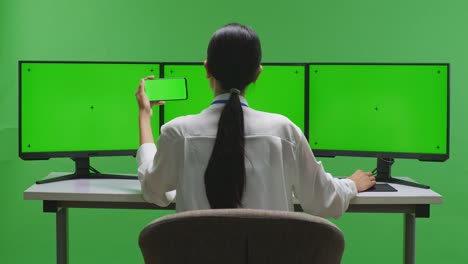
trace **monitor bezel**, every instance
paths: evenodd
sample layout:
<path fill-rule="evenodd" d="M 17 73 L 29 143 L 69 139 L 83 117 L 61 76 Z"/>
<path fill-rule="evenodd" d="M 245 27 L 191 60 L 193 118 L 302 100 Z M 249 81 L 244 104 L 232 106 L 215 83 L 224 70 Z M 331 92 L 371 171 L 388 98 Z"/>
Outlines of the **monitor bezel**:
<path fill-rule="evenodd" d="M 372 157 L 382 159 L 402 158 L 405 159 L 416 159 L 422 161 L 429 161 L 442 162 L 448 160 L 450 155 L 450 105 L 450 63 L 409 63 L 393 62 L 389 63 L 379 62 L 322 62 L 318 63 L 308 63 L 309 75 L 311 66 L 316 65 L 387 65 L 396 66 L 400 65 L 405 66 L 412 66 L 410 65 L 419 66 L 447 66 L 447 110 L 446 153 L 441 154 L 435 153 L 424 153 L 396 152 L 374 151 L 358 151 L 344 150 L 322 149 L 317 149 L 311 148 L 316 157 L 334 157 L 339 156 L 362 157 Z M 310 81 L 307 85 L 307 93 L 309 96 L 310 88 Z M 307 138 L 309 138 L 309 134 L 307 134 Z M 307 101 L 310 101 L 308 96 Z M 308 123 L 308 124 L 310 128 L 310 123 Z"/>

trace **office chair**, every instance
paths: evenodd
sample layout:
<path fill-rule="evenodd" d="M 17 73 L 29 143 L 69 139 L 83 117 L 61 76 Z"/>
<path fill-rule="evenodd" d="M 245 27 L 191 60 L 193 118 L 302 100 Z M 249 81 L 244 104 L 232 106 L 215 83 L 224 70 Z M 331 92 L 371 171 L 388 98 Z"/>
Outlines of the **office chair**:
<path fill-rule="evenodd" d="M 249 209 L 217 209 L 215 210 L 201 210 L 178 213 L 162 217 L 148 224 L 141 232 L 139 238 L 139 245 L 144 258 L 145 264 L 179 264 L 183 263 L 220 264 L 274 264 L 278 263 L 287 264 L 317 263 L 324 264 L 331 264 L 340 263 L 344 249 L 344 239 L 343 234 L 336 226 L 326 219 L 302 213 Z"/>

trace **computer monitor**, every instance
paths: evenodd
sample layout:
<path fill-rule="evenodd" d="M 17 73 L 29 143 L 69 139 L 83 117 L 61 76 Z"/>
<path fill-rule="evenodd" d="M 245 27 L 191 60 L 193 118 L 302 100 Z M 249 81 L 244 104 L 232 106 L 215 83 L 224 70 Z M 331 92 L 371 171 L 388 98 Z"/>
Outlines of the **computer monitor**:
<path fill-rule="evenodd" d="M 281 114 L 287 117 L 304 131 L 305 125 L 305 92 L 306 82 L 305 76 L 306 64 L 298 64 L 264 63 L 262 72 L 256 82 L 250 85 L 247 90 L 245 95 L 250 107 L 257 110 Z M 164 107 L 164 122 L 167 122 L 176 117 L 191 114 L 197 114 L 209 106 L 214 96 L 210 88 L 205 69 L 202 63 L 168 63 L 163 66 L 164 77 L 168 78 L 183 77 L 187 78 L 189 96 L 187 101 L 167 102 Z"/>
<path fill-rule="evenodd" d="M 381 64 L 361 63 L 357 64 L 333 63 L 309 64 L 309 143 L 316 156 L 357 156 L 377 158 L 377 180 L 396 183 L 397 179 L 391 177 L 390 168 L 396 158 L 418 159 L 424 161 L 446 161 L 449 156 L 449 64 Z M 428 186 L 416 185 L 422 188 Z"/>
<path fill-rule="evenodd" d="M 19 61 L 19 156 L 25 160 L 34 160 L 65 157 L 72 158 L 75 162 L 75 173 L 64 177 L 42 181 L 40 183 L 66 179 L 94 177 L 133 178 L 133 177 L 90 173 L 89 158 L 97 156 L 134 156 L 139 145 L 138 114 L 138 107 L 135 96 L 140 79 L 150 75 L 159 76 L 159 63 L 92 62 L 28 61 Z M 153 110 L 152 127 L 155 138 L 159 137 L 159 110 L 155 106 Z"/>

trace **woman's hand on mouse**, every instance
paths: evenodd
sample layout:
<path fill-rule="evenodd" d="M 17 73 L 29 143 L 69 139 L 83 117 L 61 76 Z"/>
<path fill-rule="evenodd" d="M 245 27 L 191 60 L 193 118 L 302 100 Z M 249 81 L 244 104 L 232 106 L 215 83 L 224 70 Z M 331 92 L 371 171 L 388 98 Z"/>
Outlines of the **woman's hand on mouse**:
<path fill-rule="evenodd" d="M 358 192 L 366 191 L 367 190 L 372 187 L 376 184 L 376 179 L 372 172 L 365 172 L 361 170 L 357 170 L 354 174 L 347 178 L 354 181 L 356 185 Z"/>

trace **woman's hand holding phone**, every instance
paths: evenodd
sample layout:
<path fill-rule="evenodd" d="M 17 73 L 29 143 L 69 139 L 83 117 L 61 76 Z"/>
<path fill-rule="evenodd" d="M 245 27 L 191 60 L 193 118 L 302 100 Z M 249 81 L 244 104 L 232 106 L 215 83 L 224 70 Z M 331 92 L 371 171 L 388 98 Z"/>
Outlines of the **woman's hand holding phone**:
<path fill-rule="evenodd" d="M 155 105 L 162 105 L 166 102 L 162 101 L 152 101 L 150 102 L 147 95 L 145 91 L 145 81 L 148 80 L 153 80 L 155 76 L 148 76 L 142 79 L 141 79 L 136 93 L 135 95 L 138 103 L 140 112 L 140 116 L 142 115 L 146 116 L 150 118 L 152 115 L 152 107 Z"/>

